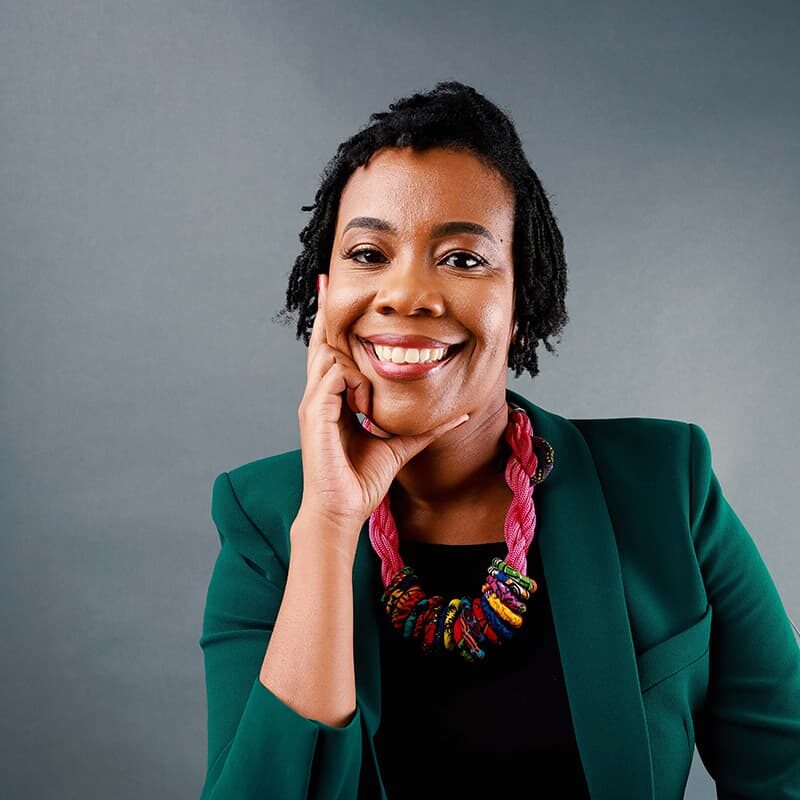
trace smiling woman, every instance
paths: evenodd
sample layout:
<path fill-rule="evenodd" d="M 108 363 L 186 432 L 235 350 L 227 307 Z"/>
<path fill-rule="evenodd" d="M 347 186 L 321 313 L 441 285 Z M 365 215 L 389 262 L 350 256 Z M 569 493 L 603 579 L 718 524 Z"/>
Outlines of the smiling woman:
<path fill-rule="evenodd" d="M 514 321 L 514 276 L 513 263 L 514 193 L 504 180 L 466 150 L 452 151 L 439 147 L 420 152 L 407 148 L 381 148 L 365 166 L 356 169 L 342 192 L 330 260 L 326 315 L 326 340 L 349 356 L 372 383 L 371 418 L 384 430 L 405 434 L 418 433 L 461 413 L 470 413 L 470 428 L 481 429 L 486 418 L 505 406 L 506 371 Z M 393 347 L 379 356 L 363 344 L 364 340 Z M 370 253 L 368 263 L 353 259 Z"/>
<path fill-rule="evenodd" d="M 222 545 L 208 591 L 202 635 L 208 697 L 208 768 L 202 798 L 404 798 L 413 796 L 482 797 L 502 786 L 550 797 L 645 800 L 682 797 L 696 745 L 721 794 L 775 800 L 800 797 L 800 653 L 781 599 L 756 546 L 721 491 L 704 431 L 693 423 L 652 418 L 566 419 L 507 388 L 507 369 L 538 375 L 537 349 L 566 325 L 566 260 L 556 218 L 507 114 L 471 87 L 452 81 L 395 102 L 340 146 L 324 173 L 293 269 L 280 319 L 298 312 L 296 331 L 308 347 L 305 390 L 298 409 L 301 449 L 262 458 L 219 474 L 213 487 L 212 512 Z"/>

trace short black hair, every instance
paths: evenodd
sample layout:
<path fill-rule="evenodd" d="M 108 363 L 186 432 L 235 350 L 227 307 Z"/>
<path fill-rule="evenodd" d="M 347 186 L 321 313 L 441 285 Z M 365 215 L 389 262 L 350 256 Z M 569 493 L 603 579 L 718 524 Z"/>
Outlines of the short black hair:
<path fill-rule="evenodd" d="M 328 272 L 341 193 L 352 173 L 382 147 L 411 147 L 419 152 L 436 146 L 460 151 L 466 149 L 503 176 L 516 194 L 513 242 L 514 281 L 516 296 L 515 319 L 519 329 L 509 351 L 508 365 L 518 378 L 525 369 L 535 378 L 539 370 L 536 350 L 541 340 L 549 352 L 556 352 L 548 337 L 558 336 L 569 318 L 565 306 L 567 279 L 563 240 L 548 199 L 537 176 L 526 157 L 509 112 L 502 110 L 473 88 L 456 81 L 442 81 L 428 92 L 416 93 L 391 103 L 388 111 L 372 113 L 366 126 L 338 146 L 337 152 L 323 170 L 314 203 L 300 208 L 314 213 L 299 237 L 303 247 L 290 273 L 285 305 L 273 319 L 282 319 L 297 310 L 296 336 L 308 346 L 316 310 L 318 274 Z"/>

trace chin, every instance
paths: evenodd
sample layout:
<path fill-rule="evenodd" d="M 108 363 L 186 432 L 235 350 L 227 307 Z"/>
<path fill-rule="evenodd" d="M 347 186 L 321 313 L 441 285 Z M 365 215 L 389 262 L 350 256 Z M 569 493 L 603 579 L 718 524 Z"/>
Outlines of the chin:
<path fill-rule="evenodd" d="M 435 414 L 428 413 L 426 409 L 418 404 L 411 404 L 407 407 L 394 405 L 388 407 L 374 397 L 373 402 L 371 421 L 387 434 L 405 436 L 422 434 L 446 420 L 446 417 Z"/>
<path fill-rule="evenodd" d="M 406 415 L 402 415 L 389 413 L 381 413 L 379 410 L 373 409 L 373 414 L 370 419 L 374 426 L 377 426 L 380 430 L 374 432 L 379 435 L 383 434 L 403 436 L 420 434 L 425 432 L 428 428 L 424 426 L 424 420 L 410 418 Z"/>

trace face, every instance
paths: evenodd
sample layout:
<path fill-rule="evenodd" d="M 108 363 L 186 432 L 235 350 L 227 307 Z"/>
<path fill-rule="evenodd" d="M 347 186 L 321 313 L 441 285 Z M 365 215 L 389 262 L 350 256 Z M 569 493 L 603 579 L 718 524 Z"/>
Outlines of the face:
<path fill-rule="evenodd" d="M 326 315 L 328 343 L 350 355 L 372 384 L 372 418 L 381 429 L 394 434 L 418 434 L 465 412 L 473 418 L 505 401 L 507 360 L 514 320 L 514 295 L 512 245 L 515 201 L 513 191 L 499 174 L 470 153 L 439 148 L 418 153 L 409 148 L 384 148 L 352 174 L 341 195 L 330 262 Z M 437 363 L 398 363 L 423 358 L 437 358 L 435 343 L 449 346 Z M 385 337 L 379 360 L 369 342 Z"/>

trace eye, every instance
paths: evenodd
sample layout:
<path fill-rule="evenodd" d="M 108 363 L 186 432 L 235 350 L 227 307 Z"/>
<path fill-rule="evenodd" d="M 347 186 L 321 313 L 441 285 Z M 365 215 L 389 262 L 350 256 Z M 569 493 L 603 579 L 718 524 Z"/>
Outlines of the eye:
<path fill-rule="evenodd" d="M 381 262 L 369 261 L 362 261 L 358 259 L 358 257 L 366 254 L 376 254 L 381 258 L 381 253 L 373 248 L 362 247 L 360 248 L 356 248 L 342 255 L 342 259 L 348 259 L 356 261 L 357 263 L 368 264 L 380 263 Z"/>
<path fill-rule="evenodd" d="M 468 252 L 461 251 L 459 252 L 452 253 L 446 257 L 446 261 L 455 257 L 463 257 L 474 262 L 472 265 L 466 265 L 465 269 L 474 269 L 474 268 L 488 263 L 485 259 Z"/>
<path fill-rule="evenodd" d="M 373 248 L 365 247 L 360 247 L 352 250 L 342 255 L 342 258 L 352 260 L 362 264 L 373 264 L 380 263 L 383 258 L 379 251 Z M 445 259 L 444 263 L 454 258 L 461 258 L 474 263 L 466 264 L 459 268 L 469 270 L 487 264 L 487 260 L 481 257 L 465 251 L 460 251 L 449 254 Z M 378 255 L 379 261 L 361 260 L 361 255 L 366 258 L 371 255 Z"/>

